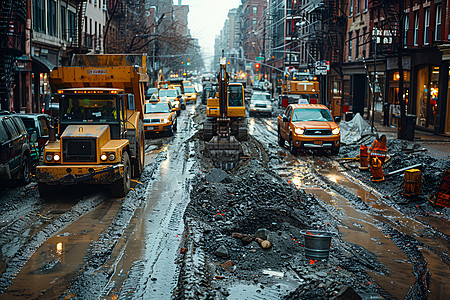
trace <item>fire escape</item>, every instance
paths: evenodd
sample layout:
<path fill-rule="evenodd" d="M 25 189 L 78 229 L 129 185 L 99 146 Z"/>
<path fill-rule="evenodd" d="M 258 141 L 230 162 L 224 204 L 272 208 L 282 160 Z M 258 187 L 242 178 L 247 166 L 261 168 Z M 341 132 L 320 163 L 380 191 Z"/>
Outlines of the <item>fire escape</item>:
<path fill-rule="evenodd" d="M 327 30 L 327 34 L 325 46 L 325 56 L 330 62 L 331 67 L 335 69 L 342 76 L 342 64 L 344 61 L 344 47 L 346 24 L 347 18 L 346 20 L 344 1 L 340 0 L 327 0 L 324 4 L 324 9 L 323 22 Z"/>
<path fill-rule="evenodd" d="M 9 101 L 11 90 L 11 86 L 14 80 L 14 76 L 15 72 L 14 67 L 15 59 L 25 53 L 25 34 L 26 12 L 26 0 L 2 0 L 0 10 L 0 109 L 9 110 L 10 108 Z"/>
<path fill-rule="evenodd" d="M 374 26 L 378 29 L 382 30 L 383 34 L 380 38 L 380 40 L 377 44 L 377 50 L 379 54 L 390 55 L 395 54 L 398 49 L 400 34 L 398 24 L 399 15 L 398 10 L 398 0 L 374 0 L 372 9 L 373 19 L 377 19 L 378 21 Z"/>

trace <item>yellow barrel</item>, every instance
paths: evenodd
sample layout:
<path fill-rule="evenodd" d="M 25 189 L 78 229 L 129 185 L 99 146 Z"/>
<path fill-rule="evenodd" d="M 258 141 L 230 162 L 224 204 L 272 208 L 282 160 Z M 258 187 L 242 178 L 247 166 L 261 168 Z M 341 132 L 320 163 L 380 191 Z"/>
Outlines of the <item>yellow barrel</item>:
<path fill-rule="evenodd" d="M 417 195 L 421 194 L 422 190 L 422 186 L 421 171 L 418 169 L 408 169 L 410 170 L 406 170 L 404 176 L 404 180 L 405 194 L 413 195 Z"/>

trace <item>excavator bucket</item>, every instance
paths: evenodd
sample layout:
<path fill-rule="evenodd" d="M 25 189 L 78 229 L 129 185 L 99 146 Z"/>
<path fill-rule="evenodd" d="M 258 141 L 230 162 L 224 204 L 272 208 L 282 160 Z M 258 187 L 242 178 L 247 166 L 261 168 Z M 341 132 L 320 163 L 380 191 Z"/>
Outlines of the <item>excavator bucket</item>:
<path fill-rule="evenodd" d="M 238 163 L 240 158 L 243 154 L 243 150 L 241 145 L 239 141 L 233 136 L 229 136 L 228 138 L 221 138 L 218 136 L 214 136 L 210 141 L 205 143 L 205 147 L 210 156 L 211 160 L 213 161 L 215 166 L 224 170 L 230 170 L 234 168 Z"/>

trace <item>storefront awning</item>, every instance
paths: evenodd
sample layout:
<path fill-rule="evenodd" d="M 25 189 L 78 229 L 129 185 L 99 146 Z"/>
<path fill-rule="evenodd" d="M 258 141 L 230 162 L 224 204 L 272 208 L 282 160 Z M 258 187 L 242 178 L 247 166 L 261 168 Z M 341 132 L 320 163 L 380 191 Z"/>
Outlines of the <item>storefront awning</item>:
<path fill-rule="evenodd" d="M 56 65 L 55 65 L 46 59 L 38 57 L 33 56 L 32 59 L 32 64 L 33 72 L 45 73 L 49 73 Z"/>

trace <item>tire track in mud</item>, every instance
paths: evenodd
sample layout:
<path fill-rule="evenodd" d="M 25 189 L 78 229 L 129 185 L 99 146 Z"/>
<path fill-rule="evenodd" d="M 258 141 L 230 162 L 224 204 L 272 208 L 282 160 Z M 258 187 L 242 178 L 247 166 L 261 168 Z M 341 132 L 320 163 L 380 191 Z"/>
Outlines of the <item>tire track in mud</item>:
<path fill-rule="evenodd" d="M 128 193 L 114 219 L 106 232 L 102 233 L 97 240 L 93 243 L 84 259 L 85 263 L 83 267 L 78 271 L 78 276 L 73 279 L 69 287 L 62 297 L 73 297 L 83 299 L 97 299 L 103 292 L 115 270 L 115 261 L 109 267 L 106 264 L 112 256 L 114 249 L 125 230 L 129 225 L 132 218 L 136 210 L 142 203 L 145 197 L 146 191 L 152 183 L 154 179 L 154 173 L 159 168 L 159 164 L 167 157 L 167 151 L 162 151 L 157 156 L 155 161 L 146 166 L 140 178 L 140 182 L 147 182 L 147 184 L 141 184 L 136 186 L 134 190 Z"/>
<path fill-rule="evenodd" d="M 81 200 L 69 210 L 64 213 L 28 239 L 18 251 L 14 255 L 4 271 L 1 275 L 0 280 L 0 294 L 3 294 L 11 284 L 13 279 L 20 271 L 39 247 L 48 239 L 61 230 L 81 217 L 92 211 L 104 200 L 102 196 L 97 196 L 99 197 L 85 199 Z"/>

